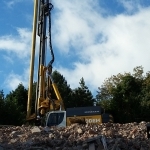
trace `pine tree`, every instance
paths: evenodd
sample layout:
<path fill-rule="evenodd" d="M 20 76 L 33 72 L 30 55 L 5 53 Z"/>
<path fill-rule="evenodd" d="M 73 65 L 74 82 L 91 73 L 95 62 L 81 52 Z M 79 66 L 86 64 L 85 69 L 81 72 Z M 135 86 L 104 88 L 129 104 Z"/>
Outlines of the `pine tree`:
<path fill-rule="evenodd" d="M 21 84 L 19 84 L 17 88 L 13 91 L 12 91 L 8 94 L 6 95 L 5 102 L 5 116 L 3 116 L 5 119 L 4 123 L 6 124 L 19 125 L 23 124 L 25 122 L 27 106 L 27 91 L 23 85 Z"/>
<path fill-rule="evenodd" d="M 82 77 L 79 83 L 80 85 L 81 86 L 73 90 L 72 96 L 73 102 L 74 104 L 71 106 L 76 107 L 82 107 L 89 106 L 93 106 L 94 100 L 93 96 L 91 92 L 85 84 L 84 78 Z"/>

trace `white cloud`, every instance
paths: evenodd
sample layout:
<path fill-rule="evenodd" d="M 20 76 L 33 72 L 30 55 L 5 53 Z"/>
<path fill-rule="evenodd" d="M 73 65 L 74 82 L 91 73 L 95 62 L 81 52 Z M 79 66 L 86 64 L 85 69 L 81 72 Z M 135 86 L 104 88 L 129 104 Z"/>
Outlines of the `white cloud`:
<path fill-rule="evenodd" d="M 12 35 L 0 36 L 0 51 L 2 51 L 3 52 L 1 56 L 2 57 L 4 58 L 4 65 L 6 61 L 9 66 L 11 66 L 12 65 L 11 71 L 12 70 L 9 74 L 7 72 L 7 76 L 4 82 L 2 83 L 3 87 L 4 87 L 10 90 L 14 90 L 18 85 L 19 83 L 23 83 L 23 85 L 27 88 L 28 88 L 30 63 L 31 44 L 31 32 L 29 29 L 23 28 L 17 28 L 17 31 L 18 35 Z M 38 59 L 37 56 L 39 48 L 39 37 L 37 37 L 37 44 L 35 54 L 35 62 L 36 64 Z M 16 66 L 17 68 L 18 62 L 18 61 L 22 61 L 19 63 L 22 64 L 20 69 L 19 67 L 18 70 L 19 72 L 20 70 L 20 73 L 16 72 L 13 71 L 13 65 Z M 2 70 L 1 72 L 5 73 L 5 68 L 4 71 L 2 66 L 1 70 Z M 34 78 L 36 78 L 36 70 L 35 68 Z M 20 59 L 15 59 L 16 57 Z M 34 67 L 37 68 L 37 66 Z M 15 61 L 17 60 L 17 62 Z M 6 66 L 5 64 L 4 66 Z"/>
<path fill-rule="evenodd" d="M 150 34 L 150 19 L 149 21 L 150 13 L 150 7 L 145 8 L 141 8 L 135 13 L 131 15 L 124 14 L 120 14 L 113 16 L 103 17 L 100 12 L 95 9 L 94 1 L 77 1 L 73 4 L 69 1 L 62 3 L 58 0 L 54 4 L 59 7 L 60 11 L 56 16 L 54 27 L 54 34 L 55 38 L 55 43 L 60 43 L 56 45 L 62 53 L 68 53 L 71 51 L 79 56 L 78 60 L 72 63 L 73 69 L 65 68 L 65 66 L 58 66 L 58 70 L 65 76 L 68 82 L 73 87 L 77 87 L 80 79 L 84 77 L 86 83 L 90 86 L 93 91 L 97 90 L 97 87 L 101 85 L 104 80 L 114 74 L 120 73 L 131 71 L 137 66 L 142 65 L 146 71 L 150 70 L 149 64 L 150 48 L 149 40 Z M 129 8 L 130 4 L 127 9 L 134 10 Z M 74 49 L 70 48 L 71 45 Z"/>
<path fill-rule="evenodd" d="M 22 75 L 15 73 L 13 71 L 9 74 L 5 80 L 3 85 L 10 90 L 15 90 L 20 83 L 22 83 L 26 88 L 28 84 L 29 69 L 25 69 Z"/>
<path fill-rule="evenodd" d="M 62 4 L 60 0 L 58 0 L 54 2 L 54 7 L 55 5 L 58 10 L 58 14 L 57 14 L 55 19 L 54 20 L 54 28 L 53 32 L 54 36 L 54 44 L 59 46 L 59 48 L 61 47 L 60 51 L 68 52 L 70 47 L 71 46 L 75 47 L 75 45 L 77 42 L 78 44 L 77 46 L 81 48 L 83 47 L 83 43 L 87 45 L 88 45 L 92 44 L 90 42 L 91 36 L 93 36 L 93 32 L 95 32 L 96 31 L 91 29 L 94 28 L 95 24 L 94 20 L 98 17 L 102 18 L 97 14 L 99 13 L 95 11 L 94 12 L 92 8 L 96 8 L 97 1 L 94 2 L 90 0 L 88 2 L 84 0 L 82 1 L 75 1 L 73 5 L 70 1 L 66 1 L 63 3 Z"/>
<path fill-rule="evenodd" d="M 11 74 L 7 74 L 7 78 L 5 80 L 3 84 L 3 86 L 10 90 L 14 90 L 18 85 L 19 83 L 23 83 L 23 85 L 27 88 L 28 88 L 29 76 L 30 59 L 31 49 L 31 32 L 29 29 L 23 28 L 17 28 L 17 31 L 18 35 L 12 35 L 0 36 L 0 51 L 2 51 L 5 53 L 1 55 L 8 64 L 9 62 L 9 66 L 12 64 L 18 63 L 14 58 L 18 57 L 21 62 L 22 65 L 20 69 L 19 67 L 18 70 L 22 73 L 15 72 L 13 71 L 13 67 L 11 68 L 12 72 L 9 73 Z M 37 37 L 36 49 L 35 54 L 35 62 L 37 66 L 37 59 L 38 60 L 37 56 L 39 48 L 39 37 Z M 36 74 L 37 72 L 35 68 L 34 78 L 36 78 Z M 36 69 L 38 67 L 36 66 L 35 66 Z M 1 71 L 5 72 L 4 70 Z M 0 68 L 3 69 L 3 68 L 4 67 Z M 15 65 L 16 66 L 19 64 Z M 25 71 L 24 69 L 25 67 Z"/>
<path fill-rule="evenodd" d="M 140 8 L 140 1 L 138 0 L 134 1 L 136 0 L 122 0 L 120 1 L 118 0 L 119 3 L 121 3 L 128 13 L 132 13 L 136 11 Z"/>
<path fill-rule="evenodd" d="M 28 56 L 30 51 L 28 50 L 31 49 L 31 31 L 27 30 L 29 29 L 23 28 L 17 28 L 18 35 L 12 35 L 0 36 L 0 50 L 4 51 L 10 54 L 12 53 L 17 55 L 16 56 L 20 58 L 24 58 Z"/>
<path fill-rule="evenodd" d="M 150 34 L 150 7 L 145 8 L 139 7 L 139 4 L 137 2 L 135 7 L 128 2 L 124 0 L 122 3 L 129 13 L 135 10 L 134 8 L 138 8 L 137 12 L 129 16 L 130 13 L 123 14 L 119 14 L 115 16 L 112 15 L 105 17 L 102 14 L 104 10 L 98 6 L 98 0 L 92 1 L 94 0 L 80 0 L 72 2 L 73 1 L 67 1 L 55 0 L 54 3 L 54 9 L 57 10 L 53 17 L 54 23 L 52 27 L 52 41 L 54 46 L 58 48 L 59 52 L 62 53 L 62 58 L 66 59 L 65 56 L 66 53 L 70 53 L 77 56 L 76 61 L 68 62 L 72 66 L 72 70 L 66 66 L 55 66 L 59 72 L 63 74 L 72 88 L 78 87 L 80 78 L 84 77 L 86 83 L 92 91 L 96 91 L 98 86 L 100 86 L 104 80 L 112 75 L 116 74 L 130 71 L 131 72 L 133 68 L 137 66 L 142 65 L 146 71 L 150 70 L 149 64 L 150 48 L 149 40 Z M 18 29 L 18 35 L 16 36 L 12 35 L 0 37 L 0 50 L 4 50 L 9 53 L 17 54 L 18 57 L 23 59 L 29 57 L 31 46 L 31 32 L 26 29 Z M 29 73 L 28 71 L 23 73 L 23 75 L 17 74 L 12 72 L 8 77 L 5 82 L 8 87 L 14 89 L 21 82 L 27 86 Z"/>

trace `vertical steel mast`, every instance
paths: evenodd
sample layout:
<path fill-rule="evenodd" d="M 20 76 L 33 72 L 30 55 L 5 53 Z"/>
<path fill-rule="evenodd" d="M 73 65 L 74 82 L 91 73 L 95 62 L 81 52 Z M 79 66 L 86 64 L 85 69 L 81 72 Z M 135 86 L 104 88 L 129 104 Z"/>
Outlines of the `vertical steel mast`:
<path fill-rule="evenodd" d="M 31 107 L 32 89 L 33 83 L 34 67 L 35 52 L 36 38 L 36 32 L 37 22 L 38 6 L 38 1 L 40 0 L 34 0 L 34 8 L 33 23 L 33 27 L 32 38 L 31 53 L 30 68 L 29 83 L 28 95 L 27 108 L 27 118 L 29 118 L 31 114 Z"/>

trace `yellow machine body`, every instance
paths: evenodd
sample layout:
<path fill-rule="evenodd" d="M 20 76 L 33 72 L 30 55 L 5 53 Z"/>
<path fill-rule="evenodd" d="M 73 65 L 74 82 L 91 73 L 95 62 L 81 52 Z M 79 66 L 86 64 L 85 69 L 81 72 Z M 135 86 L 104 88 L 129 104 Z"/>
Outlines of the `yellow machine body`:
<path fill-rule="evenodd" d="M 75 116 L 71 117 L 67 117 L 66 121 L 66 125 L 68 126 L 74 123 L 79 123 L 81 120 L 81 123 L 84 123 L 85 120 L 85 123 L 90 124 L 101 124 L 102 123 L 102 119 L 101 115 L 92 115 L 90 116 L 77 116 L 73 117 Z"/>

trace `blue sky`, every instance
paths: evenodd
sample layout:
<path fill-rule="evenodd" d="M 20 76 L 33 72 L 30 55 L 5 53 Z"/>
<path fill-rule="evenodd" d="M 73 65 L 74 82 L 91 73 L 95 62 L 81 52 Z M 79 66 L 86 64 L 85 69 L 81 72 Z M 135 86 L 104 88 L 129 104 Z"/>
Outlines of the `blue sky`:
<path fill-rule="evenodd" d="M 54 70 L 57 69 L 66 79 L 71 88 L 78 87 L 80 79 L 84 77 L 85 81 L 92 93 L 96 92 L 99 86 L 101 86 L 105 79 L 110 77 L 111 75 L 115 75 L 119 73 L 132 72 L 134 67 L 142 65 L 144 68 L 144 72 L 150 71 L 150 24 L 150 0 L 72 0 L 60 0 L 53 0 L 54 9 L 52 11 L 52 42 L 55 55 Z M 33 0 L 2 0 L 0 7 L 1 12 L 0 17 L 0 90 L 3 89 L 5 94 L 9 93 L 9 91 L 14 90 L 21 82 L 26 87 L 28 87 L 29 72 L 32 28 L 33 10 Z M 38 49 L 38 37 L 36 48 Z M 50 56 L 48 52 L 47 56 Z M 35 71 L 35 77 L 36 75 L 36 69 Z"/>

